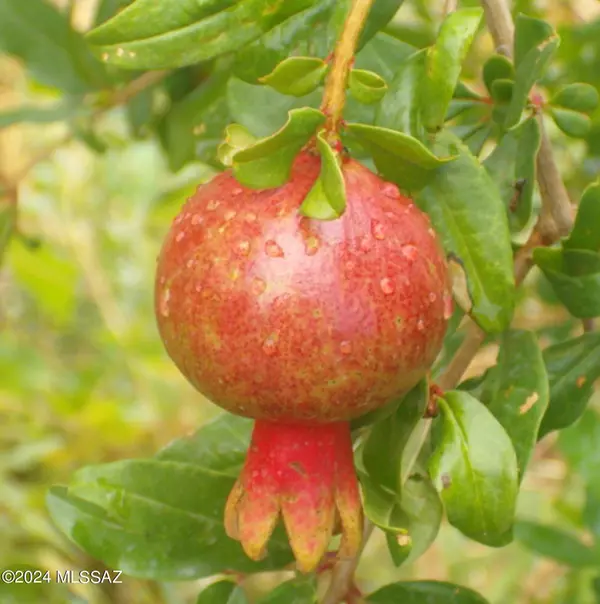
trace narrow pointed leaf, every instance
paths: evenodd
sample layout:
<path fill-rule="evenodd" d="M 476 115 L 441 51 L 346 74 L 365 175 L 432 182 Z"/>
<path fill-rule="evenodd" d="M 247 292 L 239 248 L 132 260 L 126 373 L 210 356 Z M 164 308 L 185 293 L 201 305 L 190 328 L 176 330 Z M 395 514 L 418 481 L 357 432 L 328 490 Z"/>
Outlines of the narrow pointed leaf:
<path fill-rule="evenodd" d="M 458 153 L 458 159 L 437 169 L 431 183 L 417 196 L 416 201 L 429 215 L 436 230 L 441 236 L 446 252 L 454 254 L 460 261 L 466 273 L 470 297 L 472 302 L 471 315 L 483 329 L 489 332 L 502 331 L 507 327 L 512 316 L 514 304 L 514 284 L 511 240 L 505 208 L 495 184 L 485 169 L 460 141 L 450 133 L 438 137 L 438 153 Z"/>
<path fill-rule="evenodd" d="M 514 55 L 514 60 L 517 68 L 523 63 L 532 49 L 540 46 L 555 35 L 554 30 L 550 24 L 542 20 L 528 16 L 520 13 L 515 20 Z"/>
<path fill-rule="evenodd" d="M 582 415 L 590 398 L 594 391 L 594 381 L 600 377 L 600 364 L 597 360 L 600 356 L 600 333 L 589 333 L 549 347 L 544 350 L 543 355 L 548 375 L 550 388 L 550 401 L 540 429 L 540 438 L 553 430 L 566 428 L 572 424 Z"/>
<path fill-rule="evenodd" d="M 579 249 L 600 252 L 600 182 L 591 185 L 584 191 L 579 204 L 577 213 L 572 231 L 569 235 L 563 242 L 563 249 Z"/>
<path fill-rule="evenodd" d="M 249 187 L 260 189 L 280 186 L 288 180 L 294 158 L 315 132 L 318 127 L 325 121 L 325 117 L 319 110 L 309 108 L 291 110 L 288 115 L 288 121 L 281 129 L 272 135 L 235 154 L 233 158 L 233 167 L 236 178 L 243 184 Z"/>
<path fill-rule="evenodd" d="M 549 385 L 543 357 L 535 334 L 530 331 L 506 331 L 502 336 L 497 364 L 488 371 L 481 387 L 481 399 L 504 428 L 511 439 L 516 453 L 520 479 L 522 479 L 534 447 L 537 441 L 540 424 L 548 406 L 549 394 Z"/>
<path fill-rule="evenodd" d="M 425 127 L 430 130 L 438 130 L 442 125 L 450 102 L 457 84 L 464 60 L 470 47 L 483 15 L 482 9 L 476 8 L 464 8 L 452 12 L 445 18 L 435 43 L 428 51 L 426 61 L 426 76 L 423 84 L 424 88 L 422 110 Z"/>
<path fill-rule="evenodd" d="M 365 24 L 359 40 L 358 48 L 360 49 L 391 21 L 401 7 L 403 0 L 374 0 L 370 10 Z"/>
<path fill-rule="evenodd" d="M 467 536 L 479 542 L 492 546 L 504 546 L 510 541 L 518 488 L 518 471 L 516 455 L 511 440 L 502 426 L 482 403 L 466 392 L 450 391 L 439 401 L 442 417 L 441 433 L 429 465 L 431 477 L 443 500 L 449 522 Z"/>
<path fill-rule="evenodd" d="M 262 83 L 270 86 L 279 92 L 290 95 L 300 97 L 310 93 L 318 87 L 322 82 L 328 67 L 326 63 L 320 59 L 312 57 L 289 57 L 277 65 L 273 71 L 269 74 L 260 78 Z"/>
<path fill-rule="evenodd" d="M 360 124 L 347 124 L 347 130 L 358 139 L 361 144 L 368 149 L 372 156 L 378 169 L 383 177 L 410 191 L 420 188 L 425 185 L 432 176 L 433 171 L 445 163 L 455 159 L 451 156 L 437 157 L 418 140 L 400 132 L 385 128 Z"/>

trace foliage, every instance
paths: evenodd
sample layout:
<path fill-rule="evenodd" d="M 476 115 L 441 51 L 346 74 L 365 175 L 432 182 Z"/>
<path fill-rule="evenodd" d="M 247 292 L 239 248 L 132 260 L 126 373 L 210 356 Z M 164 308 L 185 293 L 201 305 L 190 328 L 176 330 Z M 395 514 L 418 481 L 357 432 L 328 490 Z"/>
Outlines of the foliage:
<path fill-rule="evenodd" d="M 600 427 L 594 383 L 600 376 L 600 335 L 592 329 L 600 311 L 600 109 L 600 18 L 562 20 L 553 5 L 543 13 L 528 0 L 516 3 L 514 46 L 492 51 L 482 10 L 472 1 L 445 16 L 428 0 L 375 0 L 363 28 L 349 75 L 341 144 L 332 144 L 321 99 L 333 67 L 331 56 L 352 2 L 325 0 L 99 0 L 86 3 L 0 0 L 0 63 L 17 83 L 9 104 L 0 101 L 0 284 L 4 330 L 0 350 L 0 489 L 3 510 L 1 566 L 26 569 L 119 568 L 128 576 L 126 586 L 0 585 L 0 601 L 261 603 L 318 602 L 329 579 L 327 558 L 315 577 L 285 575 L 292 558 L 281 526 L 264 561 L 252 563 L 224 533 L 222 511 L 249 444 L 249 421 L 225 415 L 209 420 L 213 412 L 178 376 L 161 349 L 152 321 L 152 266 L 159 242 L 182 199 L 217 172 L 230 167 L 240 182 L 255 188 L 277 187 L 287 181 L 294 156 L 309 142 L 322 157 L 321 172 L 299 211 L 307 217 L 332 221 L 345 211 L 347 195 L 339 164 L 347 151 L 413 196 L 440 235 L 454 273 L 456 308 L 434 376 L 447 380 L 455 354 L 471 336 L 460 322 L 470 321 L 484 342 L 483 363 L 435 397 L 438 416 L 424 420 L 432 385 L 425 379 L 403 399 L 354 424 L 355 458 L 368 519 L 374 525 L 377 550 L 369 551 L 347 597 L 375 603 L 600 602 L 600 460 L 597 453 Z M 550 192 L 539 187 L 542 148 L 552 145 L 562 177 L 578 209 L 573 227 L 559 237 L 541 232 Z M 549 597 L 529 598 L 520 587 L 536 555 L 561 565 Z M 561 458 L 561 487 L 548 502 L 534 469 Z M 470 580 L 489 560 L 511 567 L 504 582 Z M 448 568 L 438 577 L 423 562 L 430 547 L 443 554 Z M 536 269 L 521 286 L 520 262 L 530 252 Z M 15 132 L 26 157 L 14 161 Z M 460 552 L 485 552 L 471 560 Z"/>

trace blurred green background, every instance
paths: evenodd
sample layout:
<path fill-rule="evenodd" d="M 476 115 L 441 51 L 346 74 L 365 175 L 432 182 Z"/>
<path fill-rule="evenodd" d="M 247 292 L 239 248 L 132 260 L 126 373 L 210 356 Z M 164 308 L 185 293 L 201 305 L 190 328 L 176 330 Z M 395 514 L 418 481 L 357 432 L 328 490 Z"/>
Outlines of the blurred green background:
<path fill-rule="evenodd" d="M 112 109 L 98 118 L 92 133 L 81 129 L 74 138 L 66 121 L 0 126 L 0 176 L 10 182 L 33 164 L 18 186 L 18 232 L 5 251 L 0 272 L 0 568 L 24 564 L 45 569 L 103 568 L 66 541 L 53 526 L 43 504 L 48 485 L 67 482 L 75 468 L 130 457 L 148 456 L 177 436 L 190 432 L 220 411 L 189 387 L 166 356 L 156 330 L 153 313 L 154 264 L 163 235 L 188 192 L 215 172 L 213 167 L 193 161 L 174 174 L 157 137 L 147 125 L 136 126 L 130 107 Z M 475 588 L 494 604 L 592 604 L 600 599 L 591 582 L 600 569 L 568 556 L 569 565 L 533 553 L 518 541 L 498 551 L 477 544 L 445 525 L 433 547 L 413 565 L 396 569 L 390 561 L 384 538 L 378 534 L 369 544 L 358 572 L 358 582 L 368 590 L 399 578 L 446 579 Z M 543 521 L 577 537 L 580 543 L 593 545 L 593 521 L 600 531 L 600 512 L 589 493 L 600 493 L 600 399 L 597 392 L 589 412 L 573 427 L 545 438 L 539 445 L 524 484 L 519 503 L 520 517 Z M 518 1 L 515 7 L 546 18 L 563 34 L 563 44 L 546 83 L 550 88 L 573 80 L 600 84 L 600 3 L 592 0 L 549 0 L 545 2 Z M 162 585 L 126 578 L 122 586 L 71 586 L 69 595 L 56 585 L 47 594 L 0 587 L 0 602 L 67 601 L 73 595 L 90 602 L 183 604 L 194 601 L 199 583 Z M 526 283 L 515 325 L 537 330 L 546 345 L 582 330 L 555 301 L 536 271 Z M 600 169 L 600 116 L 596 113 L 592 132 L 587 140 L 574 140 L 552 130 L 558 159 L 570 191 L 575 198 Z M 61 91 L 45 86 L 26 72 L 20 59 L 0 54 L 0 114 L 25 104 L 52 105 L 61 99 Z M 425 0 L 407 0 L 396 20 L 396 35 L 408 42 L 426 41 L 439 21 L 442 3 Z M 94 0 L 54 3 L 68 14 L 74 27 L 84 31 L 90 28 L 98 3 Z M 470 58 L 467 76 L 474 77 L 491 48 L 490 40 L 482 36 Z M 484 348 L 468 372 L 474 376 L 494 361 L 494 346 Z M 167 97 L 157 89 L 149 102 L 158 108 L 169 106 Z M 550 551 L 567 551 L 574 543 L 549 540 Z M 255 577 L 250 592 L 277 578 Z M 65 139 L 49 156 L 44 150 Z"/>

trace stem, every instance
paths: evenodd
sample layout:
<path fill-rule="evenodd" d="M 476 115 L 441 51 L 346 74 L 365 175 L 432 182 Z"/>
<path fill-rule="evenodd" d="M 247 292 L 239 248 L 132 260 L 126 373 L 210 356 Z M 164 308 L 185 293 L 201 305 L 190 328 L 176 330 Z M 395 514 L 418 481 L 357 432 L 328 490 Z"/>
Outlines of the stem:
<path fill-rule="evenodd" d="M 346 87 L 348 76 L 352 63 L 359 36 L 362 30 L 372 4 L 374 0 L 353 0 L 340 37 L 335 48 L 332 67 L 327 80 L 321 109 L 327 116 L 326 128 L 329 133 L 337 137 L 338 126 L 341 120 L 346 98 Z"/>

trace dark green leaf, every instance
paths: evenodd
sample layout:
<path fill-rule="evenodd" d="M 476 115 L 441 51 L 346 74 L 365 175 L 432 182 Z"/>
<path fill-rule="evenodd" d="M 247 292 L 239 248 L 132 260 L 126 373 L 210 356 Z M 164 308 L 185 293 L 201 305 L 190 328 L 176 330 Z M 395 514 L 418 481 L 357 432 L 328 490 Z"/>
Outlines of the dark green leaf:
<path fill-rule="evenodd" d="M 444 20 L 434 46 L 428 50 L 426 61 L 426 75 L 423 85 L 424 89 L 423 96 L 424 101 L 421 106 L 424 124 L 428 130 L 437 130 L 442 126 L 447 110 L 457 84 L 464 60 L 473 40 L 482 18 L 483 12 L 481 8 L 464 8 L 451 12 Z"/>
<path fill-rule="evenodd" d="M 296 578 L 285 582 L 278 586 L 269 594 L 259 600 L 257 604 L 317 604 L 316 586 L 314 577 L 310 576 L 303 578 Z"/>
<path fill-rule="evenodd" d="M 258 141 L 253 145 L 236 153 L 233 157 L 233 167 L 235 175 L 238 181 L 246 186 L 259 189 L 280 186 L 288 180 L 294 158 L 313 135 L 318 127 L 325 121 L 325 116 L 318 110 L 306 107 L 301 109 L 294 109 L 289 112 L 286 124 L 279 130 L 270 136 Z"/>
<path fill-rule="evenodd" d="M 493 84 L 496 80 L 515 80 L 515 73 L 514 66 L 508 58 L 502 55 L 496 54 L 489 58 L 484 65 L 483 70 L 483 79 L 486 87 L 491 95 Z"/>
<path fill-rule="evenodd" d="M 513 95 L 514 87 L 514 81 L 506 79 L 498 79 L 493 82 L 492 86 L 491 95 L 494 101 L 498 104 L 505 104 L 510 103 Z M 505 112 L 498 112 L 497 115 L 505 115 Z"/>
<path fill-rule="evenodd" d="M 582 518 L 587 528 L 589 528 L 597 541 L 600 536 L 600 493 L 598 493 L 598 488 L 596 484 L 588 486 L 586 494 L 586 500 L 582 515 Z M 597 476 L 595 476 L 591 479 L 597 481 Z M 583 477 L 588 480 L 587 476 Z"/>
<path fill-rule="evenodd" d="M 230 78 L 227 91 L 227 102 L 233 120 L 246 128 L 254 135 L 258 137 L 266 137 L 283 126 L 287 122 L 288 112 L 292 109 L 310 106 L 317 108 L 320 104 L 321 96 L 318 91 L 301 99 L 281 94 L 269 87 L 249 84 L 237 78 Z"/>
<path fill-rule="evenodd" d="M 334 219 L 342 215 L 346 206 L 346 194 L 344 178 L 341 168 L 341 159 L 338 153 L 330 146 L 325 137 L 325 132 L 320 132 L 317 137 L 317 145 L 321 158 L 320 174 L 313 186 L 303 201 L 299 209 L 300 214 L 312 218 L 323 220 L 329 220 Z"/>
<path fill-rule="evenodd" d="M 127 117 L 133 136 L 138 137 L 144 135 L 144 130 L 149 125 L 153 118 L 154 92 L 153 88 L 148 88 L 132 98 L 126 106 Z"/>
<path fill-rule="evenodd" d="M 3 192 L 0 188 L 0 267 L 2 264 L 3 256 L 12 236 L 14 229 L 16 217 L 16 210 L 17 206 L 13 200 L 3 197 Z"/>
<path fill-rule="evenodd" d="M 432 581 L 416 581 L 390 584 L 379 589 L 366 597 L 366 602 L 371 604 L 487 604 L 486 600 L 474 591 L 451 583 Z"/>
<path fill-rule="evenodd" d="M 353 96 L 360 102 L 366 104 L 372 104 L 381 100 L 385 95 L 387 91 L 387 85 L 384 79 L 375 73 L 370 71 L 358 69 L 352 69 L 349 76 L 349 88 Z"/>
<path fill-rule="evenodd" d="M 375 125 L 400 131 L 419 140 L 424 140 L 424 130 L 421 119 L 420 104 L 420 87 L 424 76 L 426 51 L 424 50 L 413 54 L 401 62 L 389 87 L 388 92 L 380 104 L 376 116 Z"/>
<path fill-rule="evenodd" d="M 230 120 L 230 116 L 225 98 L 227 87 L 227 73 L 216 73 L 209 78 L 181 100 L 173 105 L 162 125 L 162 141 L 168 156 L 170 169 L 177 172 L 188 162 L 198 158 L 208 163 L 214 163 L 216 159 L 216 150 L 221 141 L 223 131 Z"/>
<path fill-rule="evenodd" d="M 393 18 L 401 7 L 403 0 L 374 0 L 370 10 L 364 27 L 359 40 L 358 48 L 361 48 L 389 23 Z"/>
<path fill-rule="evenodd" d="M 600 364 L 597 359 L 600 358 L 600 333 L 589 333 L 576 338 L 546 348 L 543 353 L 550 384 L 550 403 L 541 425 L 540 437 L 551 431 L 564 428 L 572 424 L 582 414 L 589 399 L 593 392 L 593 383 L 600 375 Z"/>
<path fill-rule="evenodd" d="M 414 428 L 422 418 L 427 405 L 429 394 L 429 389 L 427 380 L 423 380 L 405 396 L 393 415 L 374 424 L 364 446 L 362 457 L 364 468 L 374 482 L 396 493 L 400 493 L 400 472 L 402 461 L 402 453 Z"/>
<path fill-rule="evenodd" d="M 446 252 L 454 254 L 461 262 L 467 277 L 469 292 L 472 302 L 472 316 L 482 328 L 489 332 L 501 331 L 507 327 L 512 317 L 514 302 L 514 285 L 512 252 L 508 222 L 504 206 L 497 189 L 489 174 L 456 137 L 448 132 L 438 137 L 438 145 L 435 149 L 439 154 L 448 153 L 459 154 L 456 160 L 439 168 L 436 172 L 433 181 L 417 196 L 417 202 L 430 216 L 436 230 L 441 236 Z"/>
<path fill-rule="evenodd" d="M 96 26 L 106 21 L 127 5 L 131 3 L 131 0 L 100 0 L 96 13 L 94 24 Z"/>
<path fill-rule="evenodd" d="M 535 248 L 533 255 L 534 263 L 540 267 L 551 284 L 556 294 L 572 315 L 578 318 L 592 318 L 600 315 L 600 253 L 583 250 L 563 250 L 556 248 Z"/>
<path fill-rule="evenodd" d="M 585 138 L 590 131 L 591 127 L 591 121 L 590 117 L 582 113 L 565 109 L 550 108 L 550 114 L 558 127 L 567 135 L 576 138 Z"/>
<path fill-rule="evenodd" d="M 193 436 L 177 440 L 153 458 L 129 460 L 84 468 L 76 473 L 70 487 L 54 487 L 48 495 L 47 504 L 53 520 L 68 537 L 91 556 L 132 576 L 162 580 L 185 580 L 212 575 L 228 569 L 247 573 L 280 568 L 292 559 L 285 538 L 276 533 L 269 545 L 270 555 L 259 563 L 250 561 L 237 543 L 226 536 L 223 524 L 223 507 L 242 463 L 249 440 L 252 422 L 226 414 L 199 429 Z"/>
<path fill-rule="evenodd" d="M 522 478 L 537 440 L 538 433 L 541 422 L 548 405 L 549 395 L 549 385 L 543 357 L 535 334 L 528 331 L 506 331 L 502 336 L 497 364 L 487 372 L 486 377 L 482 385 L 481 399 L 504 428 L 511 439 L 516 453 L 520 478 Z"/>
<path fill-rule="evenodd" d="M 76 103 L 81 103 L 81 98 L 73 99 L 68 98 L 66 101 L 62 101 L 51 106 L 22 106 L 8 111 L 0 112 L 0 129 L 19 123 L 50 123 L 65 120 L 72 117 L 78 113 Z"/>
<path fill-rule="evenodd" d="M 535 183 L 536 158 L 540 143 L 540 136 L 539 125 L 535 117 L 531 117 L 514 129 L 504 134 L 502 138 L 488 158 L 483 163 L 497 185 L 508 212 L 509 223 L 513 232 L 520 232 L 527 226 L 531 218 L 533 210 L 533 194 Z"/>
<path fill-rule="evenodd" d="M 511 100 L 504 121 L 504 128 L 509 129 L 519 122 L 522 112 L 528 101 L 529 94 L 534 84 L 543 74 L 551 58 L 559 44 L 559 40 L 552 27 L 543 21 L 519 15 L 516 22 L 515 37 L 515 63 L 516 67 L 515 84 Z"/>
<path fill-rule="evenodd" d="M 243 589 L 230 580 L 223 580 L 214 583 L 204 589 L 198 597 L 196 604 L 248 604 L 248 600 L 245 595 Z"/>
<path fill-rule="evenodd" d="M 105 61 L 130 69 L 154 69 L 180 67 L 207 60 L 238 49 L 256 39 L 291 16 L 313 5 L 316 0 L 247 0 L 233 4 L 228 0 L 185 0 L 185 7 L 178 3 L 172 3 L 165 8 L 151 0 L 138 0 L 133 5 L 87 35 Z"/>
<path fill-rule="evenodd" d="M 262 83 L 270 86 L 281 93 L 298 97 L 304 96 L 315 90 L 322 82 L 328 67 L 326 63 L 320 59 L 312 57 L 289 57 L 277 65 L 273 71 L 267 75 L 260 78 Z"/>
<path fill-rule="evenodd" d="M 515 524 L 514 530 L 515 538 L 540 556 L 551 558 L 561 563 L 577 568 L 582 568 L 590 566 L 598 566 L 600 559 L 593 549 L 580 542 L 576 537 L 556 528 L 529 521 L 520 521 Z"/>
<path fill-rule="evenodd" d="M 578 209 L 573 228 L 569 235 L 563 242 L 563 249 L 580 249 L 600 252 L 600 182 L 589 186 L 584 192 L 579 203 Z"/>
<path fill-rule="evenodd" d="M 467 536 L 479 542 L 492 546 L 503 546 L 509 542 L 518 491 L 518 471 L 516 455 L 510 439 L 505 430 L 484 405 L 466 392 L 450 391 L 438 400 L 442 415 L 441 435 L 429 463 L 430 473 L 444 503 L 449 522 Z"/>
<path fill-rule="evenodd" d="M 562 88 L 551 98 L 550 105 L 556 107 L 560 107 L 574 111 L 585 113 L 592 113 L 597 108 L 599 101 L 599 95 L 597 89 L 589 84 L 581 83 L 573 83 Z"/>
<path fill-rule="evenodd" d="M 405 190 L 414 190 L 424 186 L 432 176 L 435 169 L 454 158 L 450 156 L 441 158 L 436 156 L 419 141 L 411 136 L 390 129 L 362 124 L 351 123 L 347 125 L 347 130 L 358 139 L 363 146 L 368 149 L 372 156 L 378 169 L 384 178 L 396 183 Z"/>
<path fill-rule="evenodd" d="M 415 474 L 403 485 L 400 506 L 404 513 L 406 532 L 394 534 L 390 532 L 386 533 L 387 544 L 394 563 L 397 567 L 403 563 L 411 563 L 424 554 L 437 537 L 443 516 L 443 505 L 435 488 L 428 477 Z"/>
<path fill-rule="evenodd" d="M 28 0 L 24 2 L 16 2 L 12 0 L 0 0 L 0 49 L 23 60 L 27 68 L 35 79 L 48 86 L 55 87 L 72 94 L 78 94 L 105 86 L 108 82 L 102 64 L 93 57 L 81 35 L 72 29 L 66 17 L 57 10 L 49 3 L 42 0 Z"/>

